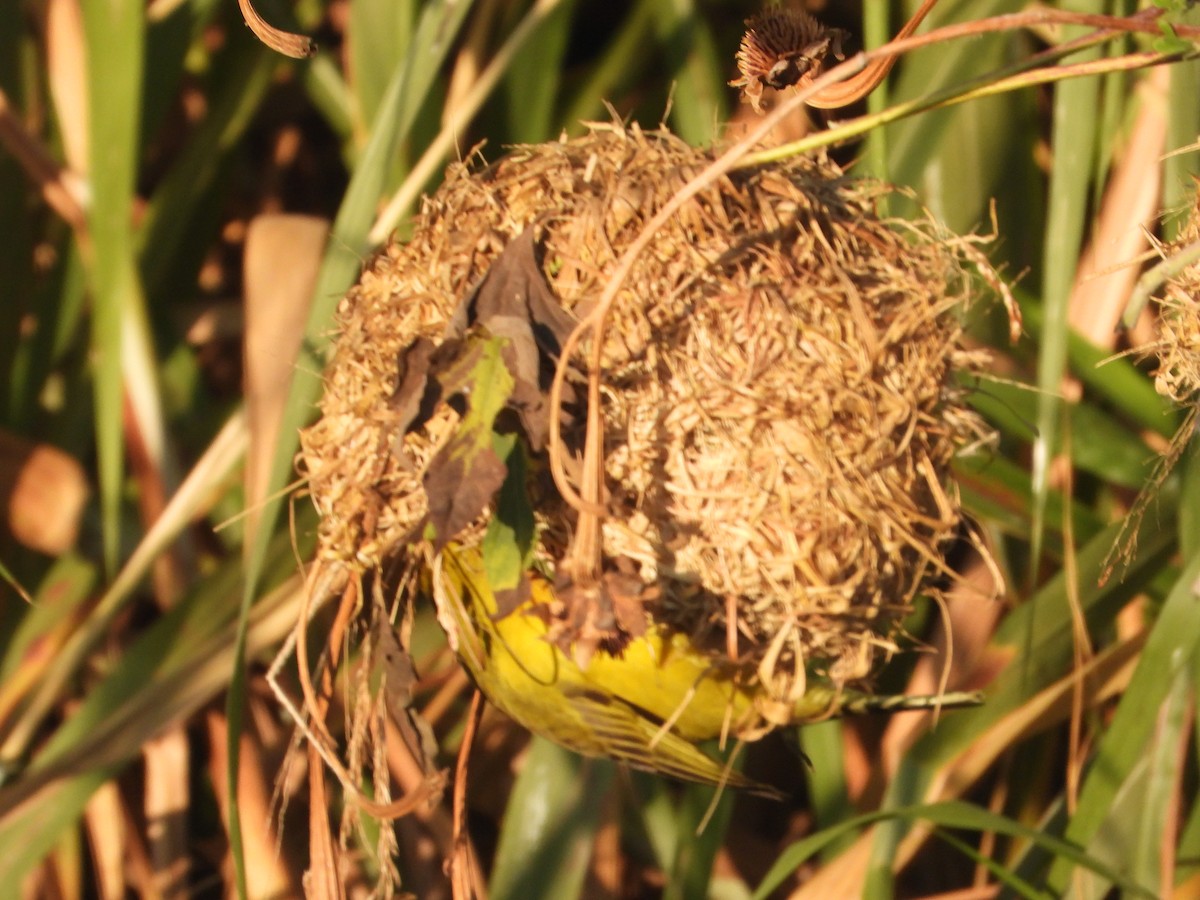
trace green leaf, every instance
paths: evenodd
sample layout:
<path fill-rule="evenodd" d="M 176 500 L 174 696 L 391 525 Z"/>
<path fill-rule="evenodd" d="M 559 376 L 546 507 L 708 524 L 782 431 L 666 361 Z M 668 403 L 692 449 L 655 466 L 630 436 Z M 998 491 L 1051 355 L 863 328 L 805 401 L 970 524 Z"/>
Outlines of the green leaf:
<path fill-rule="evenodd" d="M 424 485 L 429 511 L 430 537 L 439 547 L 452 540 L 475 520 L 494 499 L 504 482 L 508 470 L 492 445 L 496 419 L 509 403 L 516 382 L 503 359 L 504 340 L 475 334 L 465 340 L 460 354 L 448 369 L 437 374 L 445 398 L 464 396 L 467 407 L 453 435 L 430 462 L 424 477 Z"/>
<path fill-rule="evenodd" d="M 1091 842 L 1103 827 L 1123 787 L 1151 752 L 1159 720 L 1181 667 L 1188 666 L 1200 640 L 1200 632 L 1195 628 L 1196 584 L 1200 574 L 1200 556 L 1192 558 L 1180 574 L 1148 637 L 1138 665 L 1109 727 L 1104 733 L 1088 771 L 1074 814 L 1066 831 L 1066 838 L 1081 844 Z M 1073 861 L 1061 860 L 1051 870 L 1047 883 L 1058 892 L 1065 890 L 1070 880 Z"/>
<path fill-rule="evenodd" d="M 234 661 L 237 603 L 242 564 L 235 559 L 222 567 L 136 639 L 41 748 L 17 781 L 0 791 L 0 847 L 0 884 L 15 884 L 40 861 L 68 827 L 77 820 L 95 790 L 137 757 L 144 743 L 171 726 L 185 721 L 227 686 Z M 247 644 L 255 655 L 276 644 L 292 629 L 299 611 L 300 589 L 289 535 L 281 533 L 270 548 L 270 581 L 292 577 L 258 603 L 249 622 Z M 307 523 L 298 533 L 311 533 L 312 516 L 306 513 Z"/>
<path fill-rule="evenodd" d="M 1151 43 L 1155 52 L 1170 54 L 1187 52 L 1193 48 L 1192 44 L 1180 38 L 1172 25 L 1164 19 L 1159 19 L 1158 24 L 1162 36 Z"/>
<path fill-rule="evenodd" d="M 912 806 L 860 816 L 819 832 L 786 848 L 755 891 L 754 898 L 765 898 L 802 864 L 828 844 L 848 832 L 854 832 L 879 822 L 900 821 L 907 823 L 925 822 L 933 825 L 983 834 L 994 833 L 1022 839 L 1034 843 L 1059 857 L 1098 873 L 1117 884 L 1132 896 L 1153 898 L 1154 894 L 1092 858 L 1076 845 L 988 810 L 960 801 L 945 802 Z"/>
<path fill-rule="evenodd" d="M 1062 402 L 1058 393 L 1068 360 L 1068 303 L 1082 245 L 1094 172 L 1095 150 L 1098 139 L 1099 81 L 1095 78 L 1079 78 L 1058 84 L 1055 88 L 1051 145 L 1053 156 L 1043 248 L 1042 308 L 1044 316 L 1042 339 L 1038 348 L 1037 384 L 1039 389 L 1037 428 L 1032 461 L 1034 513 L 1031 565 L 1035 569 L 1039 562 L 1051 462 L 1061 446 Z M 1106 5 L 1100 0 L 1068 0 L 1063 7 L 1081 12 L 1102 13 Z M 1099 49 L 1088 49 L 1077 56 L 1078 61 L 1099 58 Z M 1064 40 L 1078 36 L 1083 29 L 1065 29 Z"/>
<path fill-rule="evenodd" d="M 144 32 L 144 5 L 134 0 L 93 0 L 82 4 L 86 44 L 91 202 L 87 209 L 91 245 L 85 254 L 92 297 L 92 352 L 94 359 L 95 422 L 105 561 L 108 572 L 116 571 L 118 560 L 119 516 L 124 463 L 123 408 L 125 383 L 123 365 L 126 352 L 135 353 L 142 349 L 127 339 L 126 328 L 133 335 L 144 318 L 143 298 L 135 267 L 132 227 L 136 172 L 138 162 Z"/>
<path fill-rule="evenodd" d="M 534 736 L 505 810 L 489 887 L 489 896 L 495 900 L 566 900 L 580 896 L 592 848 L 616 768 L 608 760 L 587 760 L 543 738 Z"/>
<path fill-rule="evenodd" d="M 726 90 L 713 37 L 693 0 L 656 0 L 653 6 L 657 35 L 676 86 L 670 109 L 670 121 L 674 131 L 691 144 L 698 145 L 710 143 L 716 135 L 719 123 L 726 118 Z"/>
<path fill-rule="evenodd" d="M 716 857 L 725 841 L 732 815 L 736 792 L 725 790 L 714 796 L 714 789 L 708 786 L 689 784 L 684 789 L 675 815 L 682 840 L 678 841 L 667 879 L 663 900 L 685 900 L 689 898 L 710 896 L 711 881 Z"/>
<path fill-rule="evenodd" d="M 535 545 L 535 521 L 529 499 L 526 481 L 528 465 L 524 446 L 516 433 L 493 435 L 494 452 L 506 463 L 507 475 L 495 502 L 495 510 L 481 544 L 481 551 L 486 577 L 494 592 L 515 590 L 532 562 Z"/>
<path fill-rule="evenodd" d="M 507 132 L 511 140 L 518 143 L 530 143 L 552 138 L 563 124 L 555 118 L 556 104 L 559 97 L 566 49 L 568 45 L 575 6 L 574 0 L 567 0 L 554 9 L 539 25 L 517 64 L 509 68 L 504 81 L 504 90 L 508 103 Z"/>

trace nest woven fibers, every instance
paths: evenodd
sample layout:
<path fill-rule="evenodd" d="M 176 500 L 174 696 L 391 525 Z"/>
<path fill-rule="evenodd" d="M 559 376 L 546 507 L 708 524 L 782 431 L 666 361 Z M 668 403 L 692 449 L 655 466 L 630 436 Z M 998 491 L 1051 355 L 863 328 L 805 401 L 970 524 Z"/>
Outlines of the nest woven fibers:
<path fill-rule="evenodd" d="M 1178 261 L 1177 271 L 1168 279 L 1158 300 L 1160 314 L 1158 322 L 1159 332 L 1157 344 L 1148 349 L 1155 352 L 1159 360 L 1155 381 L 1157 391 L 1185 409 L 1193 410 L 1200 405 L 1200 192 L 1194 199 L 1189 219 L 1175 241 L 1164 253 L 1165 259 Z"/>
<path fill-rule="evenodd" d="M 885 221 L 874 210 L 886 187 L 847 176 L 825 159 L 798 159 L 734 170 L 689 200 L 652 237 L 625 279 L 600 339 L 603 454 L 602 570 L 619 577 L 637 613 L 688 635 L 725 661 L 734 661 L 783 703 L 797 697 L 813 677 L 838 687 L 860 683 L 895 646 L 897 623 L 916 596 L 946 577 L 943 552 L 960 527 L 961 509 L 948 477 L 952 457 L 986 433 L 964 404 L 959 375 L 979 370 L 983 359 L 964 345 L 960 320 L 979 251 L 929 222 Z M 302 435 L 302 465 L 321 516 L 320 559 L 359 573 L 418 563 L 424 541 L 478 543 L 500 518 L 520 520 L 527 505 L 532 549 L 522 557 L 554 571 L 567 553 L 580 518 L 549 477 L 546 464 L 547 389 L 565 337 L 596 302 L 622 255 L 658 210 L 716 157 L 664 132 L 597 124 L 581 139 L 519 147 L 491 166 L 474 159 L 451 167 L 442 187 L 425 202 L 409 242 L 391 245 L 372 262 L 339 307 L 337 345 L 327 372 L 320 419 Z M 577 355 L 563 404 L 566 471 L 577 474 L 586 418 L 583 356 Z M 627 605 L 619 604 L 614 631 L 632 627 Z M 504 436 L 516 435 L 522 452 L 504 457 Z M 565 646 L 581 636 L 569 626 L 556 632 Z M 518 501 L 504 500 L 516 468 Z M 500 381 L 506 386 L 499 401 L 485 397 Z"/>

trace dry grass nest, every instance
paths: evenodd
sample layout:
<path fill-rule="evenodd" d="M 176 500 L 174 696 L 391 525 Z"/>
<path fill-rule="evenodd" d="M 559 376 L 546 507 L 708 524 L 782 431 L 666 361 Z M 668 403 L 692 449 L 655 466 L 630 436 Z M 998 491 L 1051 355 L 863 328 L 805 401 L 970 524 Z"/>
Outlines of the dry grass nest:
<path fill-rule="evenodd" d="M 1200 194 L 1198 192 L 1187 224 L 1167 251 L 1166 256 L 1184 263 L 1166 283 L 1158 302 L 1160 310 L 1158 341 L 1152 349 L 1158 354 L 1159 365 L 1155 375 L 1156 390 L 1182 407 L 1194 410 L 1200 402 Z"/>
<path fill-rule="evenodd" d="M 945 578 L 944 550 L 958 532 L 962 513 L 948 475 L 953 456 L 987 434 L 965 405 L 959 375 L 979 370 L 982 356 L 965 348 L 960 320 L 980 257 L 973 245 L 927 222 L 884 221 L 874 209 L 884 187 L 847 176 L 825 159 L 800 158 L 735 170 L 698 194 L 656 232 L 622 286 L 603 338 L 602 401 L 606 514 L 602 526 L 604 565 L 640 578 L 652 617 L 735 655 L 780 698 L 802 691 L 806 677 L 856 685 L 895 646 L 896 624 L 914 598 Z M 413 558 L 426 519 L 425 467 L 458 426 L 459 414 L 446 402 L 406 434 L 394 398 L 399 379 L 397 360 L 419 337 L 439 343 L 452 316 L 500 254 L 532 224 L 538 231 L 541 274 L 563 308 L 580 317 L 603 291 L 619 258 L 654 214 L 715 157 L 664 132 L 596 125 L 581 139 L 519 147 L 491 166 L 474 159 L 451 167 L 442 187 L 426 201 L 407 244 L 393 244 L 373 260 L 339 308 L 337 346 L 328 370 L 320 420 L 303 434 L 302 468 L 321 516 L 321 561 L 362 573 Z M 541 473 L 533 474 L 539 557 L 550 567 L 563 558 L 578 518 Z M 583 445 L 580 390 L 563 435 L 568 448 Z M 486 511 L 459 538 L 475 541 L 487 523 Z"/>

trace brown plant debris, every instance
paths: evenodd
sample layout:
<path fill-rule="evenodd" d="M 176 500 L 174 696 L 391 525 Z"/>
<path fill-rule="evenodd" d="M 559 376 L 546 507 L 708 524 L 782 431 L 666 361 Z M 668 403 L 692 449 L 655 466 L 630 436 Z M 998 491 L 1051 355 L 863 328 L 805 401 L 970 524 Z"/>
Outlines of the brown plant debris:
<path fill-rule="evenodd" d="M 979 251 L 927 222 L 889 223 L 874 212 L 882 186 L 847 177 L 826 159 L 799 158 L 733 172 L 689 201 L 652 239 L 624 283 L 602 339 L 603 491 L 603 578 L 597 588 L 617 597 L 611 621 L 595 622 L 565 601 L 556 633 L 564 644 L 635 633 L 629 622 L 647 614 L 740 665 L 782 702 L 797 697 L 810 676 L 840 687 L 860 683 L 893 648 L 897 623 L 918 592 L 933 590 L 946 572 L 941 553 L 959 527 L 961 510 L 947 474 L 956 451 L 986 435 L 965 405 L 954 374 L 978 370 L 983 360 L 963 347 L 959 314 L 973 287 L 963 268 Z M 466 440 L 485 456 L 502 437 L 514 435 L 529 472 L 520 476 L 536 534 L 529 555 L 551 571 L 569 546 L 577 517 L 553 488 L 542 448 L 545 391 L 566 331 L 599 297 L 617 260 L 661 206 L 715 157 L 662 132 L 599 124 L 581 139 L 518 148 L 491 166 L 474 159 L 451 167 L 441 188 L 425 202 L 408 244 L 393 244 L 373 260 L 339 307 L 339 340 L 327 372 L 321 419 L 303 434 L 303 469 L 321 517 L 320 561 L 362 572 L 416 565 L 421 540 L 477 542 L 511 511 L 511 501 L 489 500 L 503 476 L 492 460 L 474 485 L 467 469 L 437 469 Z M 579 396 L 568 398 L 563 440 L 575 452 L 583 443 Z M 452 377 L 475 340 L 474 354 L 497 351 L 504 365 Z"/>
<path fill-rule="evenodd" d="M 1159 365 L 1155 375 L 1156 390 L 1182 407 L 1194 409 L 1200 402 L 1200 260 L 1196 257 L 1200 249 L 1200 194 L 1198 194 L 1187 224 L 1167 252 L 1167 258 L 1176 257 L 1185 263 L 1166 283 L 1158 304 L 1160 309 L 1158 341 L 1154 349 L 1159 359 Z"/>
<path fill-rule="evenodd" d="M 736 56 L 739 78 L 729 82 L 730 86 L 740 88 L 744 99 L 751 103 L 756 112 L 763 113 L 762 98 L 764 88 L 780 90 L 790 87 L 803 87 L 820 75 L 827 55 L 842 60 L 842 42 L 847 34 L 841 29 L 827 28 L 806 12 L 776 7 L 746 21 L 746 29 Z"/>

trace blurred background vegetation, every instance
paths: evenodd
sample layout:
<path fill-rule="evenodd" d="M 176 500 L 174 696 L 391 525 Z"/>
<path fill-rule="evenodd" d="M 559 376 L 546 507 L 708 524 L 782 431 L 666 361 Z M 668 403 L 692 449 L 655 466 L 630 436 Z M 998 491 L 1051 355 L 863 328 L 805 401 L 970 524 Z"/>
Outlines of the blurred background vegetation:
<path fill-rule="evenodd" d="M 310 811 L 302 762 L 283 768 L 292 727 L 264 683 L 264 671 L 299 616 L 303 565 L 312 548 L 315 514 L 302 498 L 289 503 L 296 429 L 313 411 L 332 310 L 366 258 L 437 183 L 444 164 L 485 140 L 489 159 L 509 145 L 580 133 L 584 119 L 661 121 L 696 145 L 741 133 L 749 115 L 727 83 L 751 1 L 308 0 L 259 8 L 269 21 L 316 37 L 315 57 L 290 61 L 259 43 L 231 0 L 0 0 L 0 490 L 6 503 L 0 558 L 0 897 L 221 896 L 243 886 L 254 897 L 298 895 L 309 860 L 309 814 L 339 820 L 338 798 Z M 923 717 L 824 723 L 750 749 L 747 768 L 792 794 L 788 803 L 725 794 L 700 837 L 694 836 L 712 794 L 581 760 L 489 715 L 476 745 L 469 784 L 470 832 L 493 897 L 918 896 L 968 889 L 958 896 L 1072 896 L 1200 894 L 1200 819 L 1194 702 L 1200 675 L 1195 606 L 1200 563 L 1200 464 L 1191 452 L 1158 484 L 1156 462 L 1184 417 L 1154 391 L 1154 360 L 1118 353 L 1153 340 L 1154 306 L 1119 328 L 1140 268 L 1174 237 L 1193 201 L 1200 117 L 1200 63 L 1185 61 L 1010 91 L 897 121 L 830 150 L 855 172 L 901 184 L 955 232 L 996 232 L 987 252 L 1018 293 L 1026 332 L 1010 344 L 999 313 L 972 323 L 979 342 L 995 349 L 997 379 L 979 387 L 974 400 L 1001 435 L 995 450 L 960 470 L 962 494 L 993 551 L 1006 589 L 993 601 L 994 575 L 963 543 L 950 603 L 954 687 L 986 687 L 984 707 L 946 715 L 933 731 Z M 448 896 L 449 800 L 396 821 L 349 828 L 343 870 L 351 893 L 363 893 L 394 865 L 403 888 L 421 897 Z M 875 111 L 994 74 L 1082 31 L 1049 29 L 995 32 L 910 53 L 869 105 Z M 468 695 L 428 610 L 419 611 L 413 637 L 421 679 L 416 692 L 452 765 Z M 917 3 L 809 3 L 826 22 L 849 30 L 851 50 L 883 43 Z M 1020 11 L 1021 0 L 943 0 L 931 26 Z M 934 684 L 936 659 L 905 657 L 881 676 L 882 689 Z M 1148 36 L 1116 38 L 1067 60 L 1104 59 L 1152 47 Z M 938 647 L 947 637 L 936 609 L 917 609 L 909 630 Z M 1133 0 L 1058 0 L 1051 8 L 1132 15 Z M 1158 486 L 1137 531 L 1121 524 L 1152 478 Z M 396 860 L 377 855 L 378 829 L 396 829 Z M 412 774 L 393 764 L 398 791 L 413 790 Z M 1169 20 L 1196 23 L 1178 2 Z M 803 134 L 799 118 L 779 138 Z"/>

